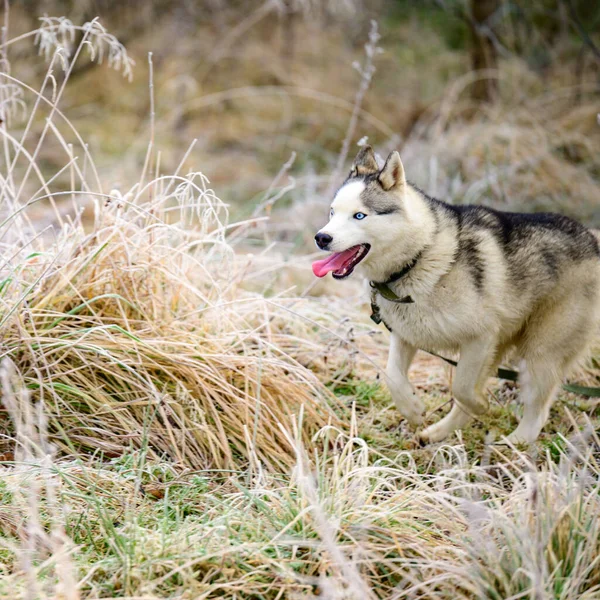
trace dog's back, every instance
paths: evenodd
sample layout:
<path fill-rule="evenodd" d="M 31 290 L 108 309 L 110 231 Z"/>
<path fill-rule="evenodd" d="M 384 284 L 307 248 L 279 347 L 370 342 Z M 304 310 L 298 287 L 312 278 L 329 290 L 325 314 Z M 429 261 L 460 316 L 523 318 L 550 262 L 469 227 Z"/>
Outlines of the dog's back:
<path fill-rule="evenodd" d="M 436 201 L 424 195 L 435 211 L 455 222 L 458 240 L 457 261 L 462 261 L 465 267 L 471 272 L 474 284 L 480 289 L 485 285 L 486 269 L 491 265 L 486 264 L 486 241 L 492 240 L 504 258 L 508 277 L 506 283 L 517 295 L 533 290 L 538 299 L 548 293 L 555 293 L 563 275 L 568 271 L 590 260 L 595 263 L 600 256 L 598 239 L 591 231 L 578 222 L 565 216 L 553 213 L 526 213 L 504 212 L 481 206 L 465 205 L 453 206 Z M 594 275 L 595 269 L 589 274 Z"/>

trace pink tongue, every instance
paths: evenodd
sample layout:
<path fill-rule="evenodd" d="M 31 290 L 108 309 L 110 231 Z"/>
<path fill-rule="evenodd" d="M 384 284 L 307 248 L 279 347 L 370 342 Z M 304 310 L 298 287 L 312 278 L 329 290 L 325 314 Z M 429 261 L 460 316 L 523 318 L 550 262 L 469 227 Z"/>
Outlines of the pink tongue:
<path fill-rule="evenodd" d="M 343 252 L 338 253 L 334 253 L 328 257 L 322 260 L 316 261 L 312 264 L 313 273 L 318 277 L 324 277 L 329 271 L 336 271 L 343 267 L 345 263 L 355 255 L 358 249 L 356 246 Z"/>

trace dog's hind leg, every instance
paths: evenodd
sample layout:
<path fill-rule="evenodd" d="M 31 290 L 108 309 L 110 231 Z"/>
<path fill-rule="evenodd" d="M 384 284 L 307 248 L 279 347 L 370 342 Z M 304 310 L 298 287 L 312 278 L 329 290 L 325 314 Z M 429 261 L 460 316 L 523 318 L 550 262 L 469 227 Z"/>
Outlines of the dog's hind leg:
<path fill-rule="evenodd" d="M 422 431 L 419 436 L 424 442 L 437 442 L 442 440 L 454 431 L 467 425 L 473 416 L 484 414 L 488 409 L 488 401 L 485 395 L 485 384 L 490 375 L 496 359 L 496 345 L 495 340 L 486 339 L 484 340 L 475 340 L 462 346 L 454 380 L 452 391 L 455 401 L 451 410 L 443 419 Z"/>
<path fill-rule="evenodd" d="M 560 319 L 552 321 L 546 319 L 545 324 L 550 331 L 560 331 L 568 333 L 561 339 L 545 339 L 537 332 L 533 332 L 530 347 L 525 347 L 524 358 L 525 367 L 522 371 L 519 379 L 523 409 L 523 415 L 518 426 L 507 438 L 512 443 L 530 443 L 536 440 L 547 420 L 558 386 L 572 366 L 585 351 L 594 328 L 586 315 L 577 325 L 561 323 Z M 568 314 L 568 309 L 565 309 L 563 314 Z M 539 344 L 533 349 L 533 344 Z"/>
<path fill-rule="evenodd" d="M 530 319 L 526 336 L 522 341 L 519 353 L 524 359 L 525 366 L 520 377 L 521 397 L 523 405 L 523 416 L 517 428 L 507 437 L 511 443 L 530 443 L 536 440 L 547 420 L 557 387 L 570 369 L 586 351 L 596 332 L 597 299 L 595 294 L 586 295 L 584 291 L 580 291 L 575 288 L 577 293 L 567 297 L 561 303 L 555 302 L 548 307 L 542 306 L 536 315 Z"/>
<path fill-rule="evenodd" d="M 543 360 L 537 362 L 528 363 L 520 378 L 521 392 L 521 398 L 523 405 L 523 416 L 517 428 L 506 438 L 512 443 L 530 443 L 536 440 L 547 419 L 560 378 L 553 368 L 554 366 Z"/>
<path fill-rule="evenodd" d="M 401 415 L 414 425 L 422 424 L 424 417 L 425 407 L 423 402 L 415 391 L 408 378 L 408 370 L 416 352 L 417 348 L 399 338 L 396 334 L 392 333 L 386 373 L 387 384 L 395 404 Z"/>

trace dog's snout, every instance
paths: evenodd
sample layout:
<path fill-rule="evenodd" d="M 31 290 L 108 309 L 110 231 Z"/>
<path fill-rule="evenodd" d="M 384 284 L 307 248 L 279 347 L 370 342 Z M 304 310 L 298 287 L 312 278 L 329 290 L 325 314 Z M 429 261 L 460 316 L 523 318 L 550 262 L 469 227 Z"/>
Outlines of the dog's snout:
<path fill-rule="evenodd" d="M 326 249 L 326 247 L 330 244 L 333 239 L 331 235 L 324 233 L 320 232 L 316 234 L 315 239 L 317 246 L 322 249 Z"/>

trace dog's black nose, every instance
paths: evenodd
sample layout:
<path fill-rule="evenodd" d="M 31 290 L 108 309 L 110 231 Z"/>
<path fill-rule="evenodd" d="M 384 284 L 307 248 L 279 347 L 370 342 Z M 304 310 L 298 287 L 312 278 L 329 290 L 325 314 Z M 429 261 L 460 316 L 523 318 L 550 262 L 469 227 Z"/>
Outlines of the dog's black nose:
<path fill-rule="evenodd" d="M 319 232 L 319 233 L 316 234 L 315 239 L 317 246 L 322 249 L 326 249 L 329 243 L 330 244 L 333 239 L 329 234 Z"/>

